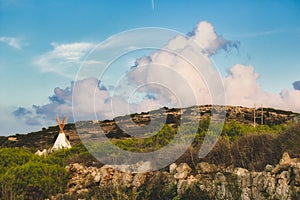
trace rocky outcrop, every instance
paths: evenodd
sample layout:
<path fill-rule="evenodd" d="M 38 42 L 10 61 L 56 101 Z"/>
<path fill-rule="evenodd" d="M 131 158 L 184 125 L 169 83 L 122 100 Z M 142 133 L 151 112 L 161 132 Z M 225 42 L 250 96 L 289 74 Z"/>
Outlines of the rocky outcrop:
<path fill-rule="evenodd" d="M 220 106 L 202 105 L 200 106 L 194 106 L 180 109 L 178 108 L 163 108 L 148 112 L 144 112 L 137 114 L 133 114 L 117 117 L 112 120 L 96 121 L 98 120 L 88 121 L 80 121 L 75 124 L 66 124 L 64 131 L 72 146 L 81 143 L 80 137 L 77 132 L 79 130 L 87 138 L 91 137 L 92 138 L 98 134 L 104 134 L 110 138 L 115 138 L 130 137 L 129 133 L 135 133 L 135 135 L 143 136 L 146 133 L 153 130 L 158 130 L 152 127 L 159 127 L 163 123 L 168 124 L 174 127 L 184 123 L 195 122 L 210 117 L 212 113 L 218 113 L 221 109 L 223 112 L 226 108 L 226 121 L 228 122 L 232 120 L 245 124 L 253 124 L 253 108 L 249 108 L 238 106 L 228 106 L 224 107 Z M 59 130 L 57 126 L 51 126 L 53 127 L 43 128 L 42 130 L 24 135 L 18 134 L 8 137 L 0 137 L 0 147 L 19 147 L 38 148 L 41 150 L 45 148 L 47 149 L 52 146 L 57 136 Z M 286 123 L 299 114 L 288 111 L 285 111 L 268 108 L 263 108 L 263 114 L 264 124 L 271 125 Z M 262 113 L 260 109 L 257 109 L 257 124 L 261 123 L 260 121 Z"/>
<path fill-rule="evenodd" d="M 288 154 L 285 153 L 280 163 L 276 166 L 267 165 L 264 171 L 260 172 L 251 172 L 246 169 L 230 167 L 224 168 L 204 162 L 196 164 L 196 170 L 192 170 L 185 162 L 178 165 L 174 163 L 169 166 L 169 170 L 135 174 L 128 172 L 117 171 L 110 166 L 104 166 L 100 168 L 92 167 L 85 167 L 76 163 L 69 165 L 67 168 L 72 175 L 68 185 L 69 189 L 65 195 L 70 195 L 74 194 L 81 195 L 88 194 L 91 190 L 95 190 L 95 186 L 102 191 L 109 185 L 116 187 L 122 187 L 137 191 L 145 190 L 149 184 L 153 184 L 153 179 L 159 175 L 161 180 L 156 183 L 161 190 L 166 190 L 171 187 L 175 187 L 175 192 L 170 198 L 175 198 L 180 199 L 187 195 L 192 195 L 191 191 L 198 191 L 197 196 L 206 194 L 205 198 L 216 199 L 235 199 L 248 200 L 252 199 L 261 200 L 269 199 L 271 200 L 278 199 L 291 200 L 300 198 L 300 161 L 297 159 L 290 159 Z M 51 199 L 58 199 L 54 197 Z"/>

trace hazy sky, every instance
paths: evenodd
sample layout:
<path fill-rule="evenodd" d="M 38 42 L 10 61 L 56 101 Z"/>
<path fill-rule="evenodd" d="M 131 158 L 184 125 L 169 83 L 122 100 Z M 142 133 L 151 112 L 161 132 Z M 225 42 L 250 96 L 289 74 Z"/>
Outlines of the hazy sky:
<path fill-rule="evenodd" d="M 200 32 L 212 27 L 213 31 L 209 33 L 227 41 L 237 46 L 228 47 L 227 51 L 222 50 L 223 46 L 218 44 L 218 51 L 209 56 L 215 63 L 224 78 L 225 85 L 228 89 L 229 103 L 249 106 L 253 103 L 248 99 L 260 98 L 259 103 L 300 112 L 299 88 L 294 82 L 300 80 L 299 72 L 300 68 L 300 1 L 254 1 L 241 1 L 183 0 L 179 1 L 163 0 L 124 0 L 115 1 L 107 0 L 89 1 L 23 0 L 0 0 L 0 122 L 0 136 L 37 130 L 55 123 L 49 119 L 58 114 L 70 115 L 70 107 L 72 99 L 71 82 L 75 80 L 75 76 L 84 58 L 97 44 L 114 35 L 130 29 L 146 27 L 158 27 L 170 29 L 186 34 L 194 30 L 203 21 Z M 239 99 L 234 96 L 244 89 L 238 88 L 230 90 L 230 84 L 242 82 L 244 79 L 247 83 L 244 88 L 250 96 L 245 95 Z M 115 73 L 122 72 L 130 69 L 130 64 L 134 64 L 134 60 L 128 64 L 127 69 L 116 69 Z M 101 95 L 106 95 L 103 88 Z M 267 98 L 274 102 L 268 103 Z M 55 111 L 59 104 L 59 111 Z"/>

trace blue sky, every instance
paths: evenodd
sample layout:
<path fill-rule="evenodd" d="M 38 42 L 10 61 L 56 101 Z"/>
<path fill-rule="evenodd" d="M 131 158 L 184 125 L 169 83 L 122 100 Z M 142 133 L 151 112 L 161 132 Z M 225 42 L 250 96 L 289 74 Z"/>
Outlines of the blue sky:
<path fill-rule="evenodd" d="M 50 55 L 56 45 L 66 44 L 81 43 L 91 44 L 97 44 L 111 36 L 130 29 L 146 27 L 161 27 L 175 30 L 185 34 L 192 31 L 199 22 L 206 21 L 212 24 L 218 34 L 231 41 L 238 41 L 240 45 L 238 49 L 233 49 L 229 52 L 221 51 L 211 57 L 224 77 L 228 76 L 227 72 L 234 64 L 253 65 L 254 71 L 261 76 L 257 81 L 262 91 L 278 94 L 284 90 L 293 90 L 293 82 L 300 80 L 299 74 L 300 40 L 300 1 L 217 1 L 205 0 L 201 1 L 193 0 L 176 1 L 166 0 L 154 0 L 154 10 L 151 0 L 130 0 L 111 1 L 107 0 L 91 1 L 58 1 L 54 0 L 48 1 L 0 0 L 0 65 L 1 69 L 0 78 L 0 121 L 0 135 L 8 135 L 18 132 L 23 133 L 30 131 L 38 130 L 47 124 L 34 121 L 33 116 L 26 121 L 11 114 L 20 107 L 24 108 L 29 112 L 37 112 L 31 108 L 33 104 L 41 106 L 49 103 L 49 96 L 53 95 L 54 88 L 58 87 L 62 89 L 67 88 L 75 78 L 72 74 L 67 77 L 54 71 L 46 71 L 35 63 L 42 56 Z M 79 65 L 74 65 L 73 71 L 79 70 Z M 53 121 L 48 121 L 52 126 Z"/>

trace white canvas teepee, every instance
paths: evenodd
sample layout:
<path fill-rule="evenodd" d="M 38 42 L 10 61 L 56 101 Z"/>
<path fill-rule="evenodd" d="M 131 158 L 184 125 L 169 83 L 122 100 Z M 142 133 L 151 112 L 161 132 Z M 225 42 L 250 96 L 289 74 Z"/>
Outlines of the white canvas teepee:
<path fill-rule="evenodd" d="M 64 133 L 63 129 L 68 119 L 69 118 L 63 118 L 61 122 L 59 119 L 59 117 L 56 117 L 56 120 L 58 124 L 60 130 L 59 131 L 58 137 L 57 138 L 51 150 L 52 151 L 58 150 L 64 148 L 71 148 L 71 144 L 70 143 L 66 137 L 66 135 Z"/>

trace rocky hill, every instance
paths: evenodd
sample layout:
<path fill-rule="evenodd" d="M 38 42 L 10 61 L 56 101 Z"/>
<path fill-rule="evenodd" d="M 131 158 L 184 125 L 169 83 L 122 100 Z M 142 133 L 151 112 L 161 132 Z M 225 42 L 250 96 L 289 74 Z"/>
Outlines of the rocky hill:
<path fill-rule="evenodd" d="M 81 141 L 76 129 L 76 127 L 88 134 L 105 134 L 110 138 L 115 138 L 130 137 L 126 131 L 127 129 L 136 134 L 144 134 L 153 128 L 147 126 L 147 129 L 140 129 L 141 126 L 145 127 L 151 123 L 152 127 L 158 126 L 162 123 L 169 124 L 175 127 L 180 125 L 182 123 L 201 120 L 210 116 L 219 109 L 224 109 L 224 107 L 218 106 L 205 105 L 203 106 L 194 106 L 182 109 L 175 108 L 171 109 L 165 107 L 158 110 L 133 114 L 124 116 L 117 117 L 113 120 L 95 121 L 85 121 L 77 122 L 76 125 L 71 123 L 65 126 L 65 132 L 71 143 L 72 144 L 79 144 Z M 54 142 L 59 130 L 58 126 L 51 126 L 53 127 L 44 128 L 39 131 L 26 134 L 18 134 L 7 137 L 0 137 L 0 146 L 5 147 L 20 147 L 37 148 L 41 149 L 50 147 Z M 261 116 L 263 116 L 263 123 L 270 126 L 291 122 L 298 114 L 290 111 L 286 111 L 269 108 L 263 108 L 263 112 L 260 108 L 255 110 L 257 114 L 256 124 L 261 124 Z M 253 124 L 254 109 L 238 106 L 226 106 L 226 123 L 234 120 L 240 123 L 247 124 Z M 138 126 L 132 126 L 132 120 L 134 124 Z"/>
<path fill-rule="evenodd" d="M 219 113 L 224 107 L 197 106 L 181 109 L 174 109 L 163 108 L 154 111 L 118 117 L 113 120 L 97 121 L 83 121 L 66 125 L 65 131 L 73 147 L 67 150 L 53 152 L 40 157 L 33 153 L 38 149 L 51 148 L 58 133 L 59 128 L 54 126 L 24 135 L 17 134 L 9 137 L 0 137 L 0 147 L 27 147 L 25 148 L 1 148 L 0 177 L 0 199 L 14 199 L 23 195 L 24 199 L 51 199 L 55 200 L 72 199 L 234 199 L 255 199 L 261 200 L 266 199 L 300 199 L 300 123 L 289 124 L 294 121 L 298 121 L 298 113 L 267 108 L 255 110 L 257 127 L 253 127 L 253 119 L 254 109 L 241 107 L 226 107 L 226 113 Z M 157 162 L 150 159 L 127 162 L 131 158 L 125 157 L 122 165 L 105 165 L 102 159 L 97 160 L 86 148 L 81 142 L 79 134 L 93 138 L 99 134 L 104 134 L 109 137 L 114 144 L 125 150 L 136 152 L 146 152 L 166 145 L 177 132 L 174 128 L 193 121 L 200 122 L 196 134 L 188 126 L 182 138 L 193 135 L 194 141 L 178 159 L 169 162 L 175 162 L 155 172 Z M 199 158 L 199 151 L 202 146 L 202 142 L 207 134 L 210 115 L 217 113 L 226 117 L 222 135 L 208 155 L 203 158 Z M 159 127 L 161 122 L 166 125 L 153 135 L 146 135 L 152 128 Z M 158 156 L 168 157 L 182 146 L 174 145 L 174 151 L 164 152 Z M 59 177 L 62 181 L 61 185 L 52 190 L 57 182 L 57 174 L 65 173 L 65 178 Z M 53 175 L 44 174 L 45 167 L 52 169 Z M 145 137 L 137 137 L 127 134 L 131 132 Z M 122 158 L 108 153 L 108 158 Z M 106 147 L 106 142 L 98 143 L 99 147 Z M 109 152 L 109 147 L 95 150 L 104 150 Z M 262 122 L 269 126 L 260 126 Z"/>

